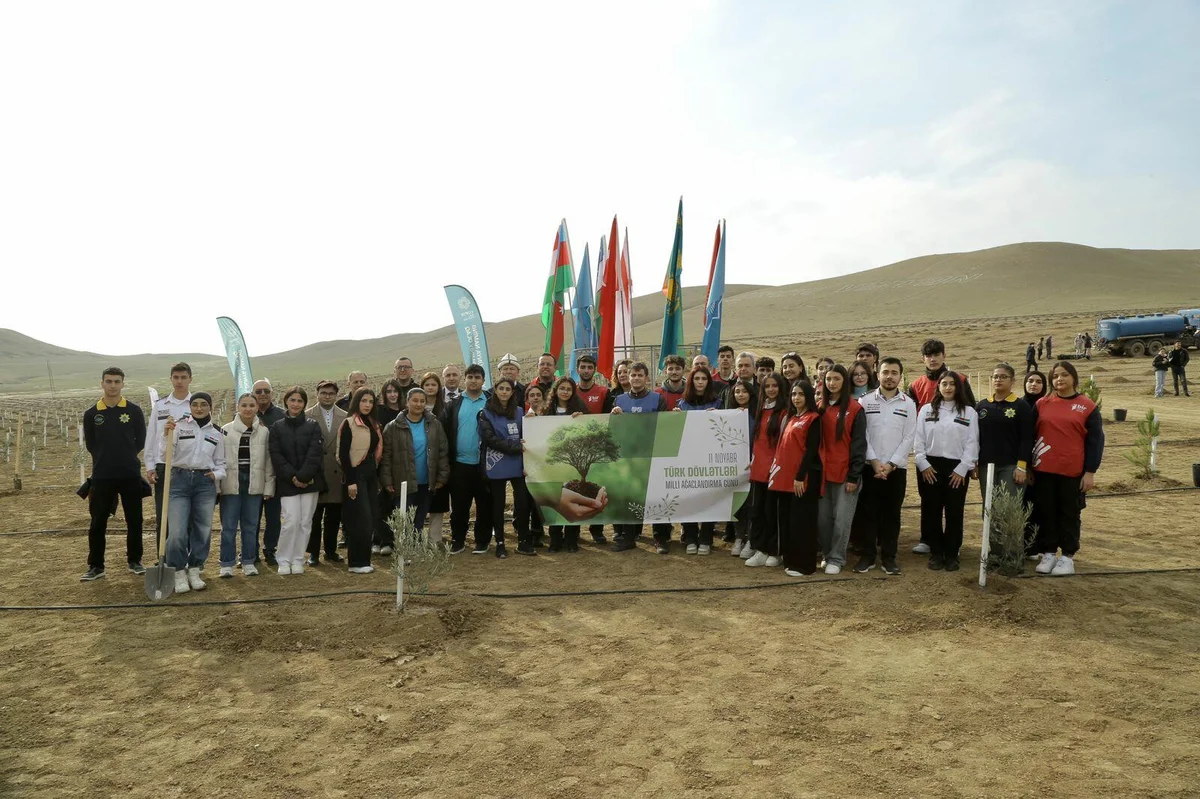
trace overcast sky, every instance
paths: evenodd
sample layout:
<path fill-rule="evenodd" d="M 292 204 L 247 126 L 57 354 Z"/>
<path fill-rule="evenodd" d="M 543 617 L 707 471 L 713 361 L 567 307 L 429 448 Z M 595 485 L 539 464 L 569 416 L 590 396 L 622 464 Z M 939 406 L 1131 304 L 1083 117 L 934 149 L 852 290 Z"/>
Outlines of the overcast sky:
<path fill-rule="evenodd" d="M 705 283 L 715 222 L 728 218 L 728 283 L 790 283 L 874 267 L 912 256 L 1035 240 L 1061 240 L 1108 247 L 1200 249 L 1200 3 L 1185 1 L 1117 2 L 657 2 L 603 3 L 79 3 L 13 2 L 0 5 L 0 253 L 5 299 L 0 324 L 58 345 L 107 353 L 221 351 L 215 315 L 234 316 L 255 356 L 332 338 L 363 338 L 435 328 L 451 322 L 441 285 L 457 281 L 475 292 L 487 321 L 538 312 L 558 220 L 566 216 L 577 266 L 617 215 L 629 230 L 635 294 L 661 288 L 679 196 L 684 197 L 684 285 Z"/>

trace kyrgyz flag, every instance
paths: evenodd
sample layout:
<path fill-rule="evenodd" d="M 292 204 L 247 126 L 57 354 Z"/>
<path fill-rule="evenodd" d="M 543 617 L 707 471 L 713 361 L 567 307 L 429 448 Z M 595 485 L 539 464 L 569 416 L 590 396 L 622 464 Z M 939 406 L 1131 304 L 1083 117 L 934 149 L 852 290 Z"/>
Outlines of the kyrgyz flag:
<path fill-rule="evenodd" d="M 560 223 L 555 239 L 550 271 L 545 290 L 542 314 L 542 324 L 546 331 L 544 351 L 551 354 L 556 362 L 556 375 L 565 374 L 564 341 L 564 313 L 567 291 L 574 287 L 574 273 L 566 222 L 564 218 Z"/>
<path fill-rule="evenodd" d="M 675 235 L 662 290 L 666 299 L 664 307 L 663 329 L 659 365 L 660 370 L 664 368 L 666 359 L 669 355 L 680 354 L 683 342 L 683 319 L 681 278 L 682 268 L 682 197 L 679 202 Z"/>

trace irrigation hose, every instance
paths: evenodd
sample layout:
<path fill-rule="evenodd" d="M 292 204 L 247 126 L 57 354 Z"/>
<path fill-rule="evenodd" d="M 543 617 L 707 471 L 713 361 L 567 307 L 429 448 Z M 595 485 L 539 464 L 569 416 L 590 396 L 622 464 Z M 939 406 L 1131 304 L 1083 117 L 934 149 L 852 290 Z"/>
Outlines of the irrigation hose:
<path fill-rule="evenodd" d="M 847 576 L 843 577 L 820 577 L 815 579 L 745 585 L 688 587 L 604 589 L 557 592 L 429 592 L 420 596 L 489 599 L 532 599 L 633 595 L 698 593 L 799 587 L 842 582 L 863 582 L 863 578 Z M 0 611 L 32 611 L 45 612 L 68 611 L 121 610 L 171 607 L 175 608 L 225 606 L 273 603 L 356 595 L 396 596 L 394 591 L 375 589 L 362 589 L 273 597 L 221 600 L 206 600 L 171 603 L 156 602 L 58 605 L 0 605 Z M 1178 567 L 1165 569 L 1113 570 L 1075 573 L 1071 576 L 1076 578 L 1200 572 L 1200 567 Z M 881 575 L 864 579 L 875 581 L 883 581 L 895 578 Z M 1033 578 L 1034 574 L 1021 574 L 1021 578 Z"/>

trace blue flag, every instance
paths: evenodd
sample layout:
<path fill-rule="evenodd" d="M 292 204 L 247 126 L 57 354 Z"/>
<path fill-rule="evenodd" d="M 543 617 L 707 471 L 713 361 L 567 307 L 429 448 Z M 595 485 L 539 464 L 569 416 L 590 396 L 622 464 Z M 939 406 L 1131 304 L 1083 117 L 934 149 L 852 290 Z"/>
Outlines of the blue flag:
<path fill-rule="evenodd" d="M 576 367 L 576 359 L 582 350 L 594 356 L 597 343 L 594 319 L 594 301 L 591 278 L 590 255 L 586 242 L 583 258 L 575 291 L 575 300 L 573 312 L 574 326 L 573 332 L 574 342 L 570 364 L 570 373 L 578 381 L 578 373 Z"/>
<path fill-rule="evenodd" d="M 682 218 L 682 198 L 680 198 L 677 215 L 677 223 L 670 257 L 664 280 L 663 291 L 665 298 L 662 336 L 659 363 L 659 370 L 664 369 L 666 359 L 669 355 L 680 354 L 683 344 L 682 273 L 682 243 L 683 239 Z"/>
<path fill-rule="evenodd" d="M 712 266 L 704 315 L 705 325 L 701 348 L 702 353 L 708 357 L 711 364 L 717 364 L 717 352 L 720 346 L 723 298 L 725 283 L 726 223 L 718 225 L 716 247 Z"/>
<path fill-rule="evenodd" d="M 455 323 L 465 367 L 476 363 L 484 369 L 484 389 L 491 389 L 490 368 L 490 360 L 483 320 L 477 304 L 470 291 L 459 285 L 446 285 L 444 289 Z"/>
<path fill-rule="evenodd" d="M 217 317 L 217 323 L 223 338 L 228 361 L 234 381 L 235 397 L 251 392 L 254 381 L 243 335 L 235 321 L 228 317 Z"/>

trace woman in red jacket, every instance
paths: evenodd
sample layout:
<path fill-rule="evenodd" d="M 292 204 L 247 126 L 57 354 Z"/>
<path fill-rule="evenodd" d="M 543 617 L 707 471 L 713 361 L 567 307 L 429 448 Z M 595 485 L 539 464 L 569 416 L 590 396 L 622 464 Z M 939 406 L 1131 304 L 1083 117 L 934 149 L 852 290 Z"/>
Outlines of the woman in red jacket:
<path fill-rule="evenodd" d="M 1035 512 L 1040 521 L 1036 545 L 1041 559 L 1035 570 L 1039 574 L 1062 576 L 1074 574 L 1074 557 L 1079 547 L 1081 526 L 1081 510 L 1085 505 L 1085 494 L 1094 487 L 1095 474 L 1101 463 L 1105 441 L 1103 426 L 1099 411 L 1089 398 L 1078 393 L 1078 374 L 1072 363 L 1061 361 L 1054 364 L 1050 377 L 1054 391 L 1037 402 L 1035 414 L 1035 439 L 1033 453 L 1033 488 Z"/>
<path fill-rule="evenodd" d="M 860 404 L 851 395 L 852 386 L 847 368 L 837 363 L 827 371 L 824 378 L 824 390 L 820 404 L 822 429 L 820 447 L 824 487 L 818 510 L 820 544 L 825 556 L 825 574 L 838 574 L 846 563 L 846 551 L 861 484 L 861 472 L 865 464 L 867 447 L 865 419 Z"/>
<path fill-rule="evenodd" d="M 744 547 L 740 556 L 751 567 L 780 565 L 778 537 L 768 518 L 767 485 L 775 451 L 787 412 L 786 382 L 781 374 L 773 372 L 762 379 L 759 388 L 759 413 L 752 445 L 750 475 L 750 500 L 752 504 L 749 544 Z"/>
<path fill-rule="evenodd" d="M 815 573 L 818 534 L 817 513 L 821 482 L 821 466 L 819 456 L 821 429 L 813 387 L 807 380 L 798 379 L 791 386 L 788 420 L 780 436 L 768 482 L 768 517 L 774 517 L 778 531 L 786 575 L 796 577 Z"/>

